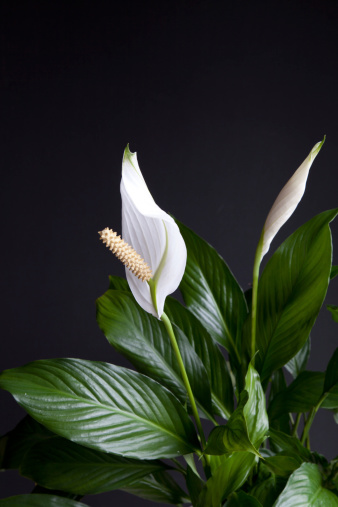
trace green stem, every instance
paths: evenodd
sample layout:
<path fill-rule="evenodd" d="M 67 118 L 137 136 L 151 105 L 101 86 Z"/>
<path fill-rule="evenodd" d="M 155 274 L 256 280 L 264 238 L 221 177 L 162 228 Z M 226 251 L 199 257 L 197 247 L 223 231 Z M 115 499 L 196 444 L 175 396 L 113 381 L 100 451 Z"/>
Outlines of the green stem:
<path fill-rule="evenodd" d="M 261 257 L 263 240 L 263 236 L 264 228 L 258 244 L 255 256 L 253 272 L 252 297 L 252 311 L 251 309 L 252 317 L 251 342 L 251 360 L 253 367 L 254 365 L 256 349 L 256 328 L 257 306 L 258 283 L 259 279 L 259 270 L 261 261 Z"/>
<path fill-rule="evenodd" d="M 326 398 L 328 394 L 329 393 L 324 393 L 321 397 L 317 405 L 310 410 L 308 417 L 306 421 L 301 439 L 301 443 L 304 445 L 308 437 L 310 428 L 311 428 L 312 423 L 317 412 L 323 402 Z"/>
<path fill-rule="evenodd" d="M 297 414 L 295 422 L 293 426 L 291 435 L 293 436 L 297 436 L 298 437 L 297 431 L 301 418 L 302 414 L 301 412 Z"/>
<path fill-rule="evenodd" d="M 177 343 L 171 323 L 167 315 L 163 312 L 161 319 L 165 326 L 169 336 L 180 370 L 183 380 L 184 384 L 186 388 L 192 409 L 193 414 L 196 421 L 197 428 L 201 439 L 202 447 L 204 450 L 206 442 L 196 405 L 194 397 L 187 374 L 184 365 L 180 351 Z"/>

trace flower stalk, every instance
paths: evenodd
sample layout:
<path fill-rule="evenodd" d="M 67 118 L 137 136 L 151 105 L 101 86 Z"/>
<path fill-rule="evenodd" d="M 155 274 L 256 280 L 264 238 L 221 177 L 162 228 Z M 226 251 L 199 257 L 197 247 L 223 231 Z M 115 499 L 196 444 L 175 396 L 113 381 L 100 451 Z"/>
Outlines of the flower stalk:
<path fill-rule="evenodd" d="M 194 397 L 181 355 L 171 323 L 167 315 L 163 312 L 161 319 L 165 326 L 167 331 L 175 354 L 180 370 L 184 384 L 186 388 L 192 410 L 200 437 L 203 451 L 205 447 L 206 442 L 202 426 L 198 412 Z"/>

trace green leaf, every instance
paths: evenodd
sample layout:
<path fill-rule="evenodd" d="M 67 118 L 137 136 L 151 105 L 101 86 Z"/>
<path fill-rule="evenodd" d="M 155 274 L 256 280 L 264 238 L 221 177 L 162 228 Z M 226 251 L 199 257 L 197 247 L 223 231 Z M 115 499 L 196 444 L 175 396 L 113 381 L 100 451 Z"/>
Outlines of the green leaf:
<path fill-rule="evenodd" d="M 130 292 L 123 291 L 109 290 L 97 300 L 97 321 L 99 326 L 112 346 L 130 360 L 137 370 L 159 382 L 170 390 L 185 404 L 187 396 L 186 391 L 175 355 L 166 330 L 164 324 L 145 311 L 138 305 Z M 182 331 L 174 326 L 174 330 L 183 360 L 192 389 L 200 408 L 208 415 L 212 413 L 211 396 L 211 391 L 204 365 Z"/>
<path fill-rule="evenodd" d="M 128 283 L 126 279 L 121 277 L 115 276 L 111 276 L 110 274 L 109 279 L 109 289 L 113 290 L 117 290 L 131 292 Z"/>
<path fill-rule="evenodd" d="M 278 418 L 281 414 L 289 412 L 306 412 L 317 405 L 322 394 L 324 386 L 324 373 L 320 372 L 316 372 L 304 371 L 283 391 L 276 395 L 270 404 L 268 412 L 271 420 Z M 338 407 L 338 384 L 332 387 L 329 394 L 320 407 L 331 409 Z"/>
<path fill-rule="evenodd" d="M 327 305 L 327 308 L 330 312 L 334 321 L 337 322 L 338 322 L 338 306 L 334 305 Z"/>
<path fill-rule="evenodd" d="M 292 456 L 283 455 L 279 454 L 265 459 L 264 464 L 276 475 L 284 477 L 287 477 L 302 464 L 302 458 L 297 459 L 296 457 Z"/>
<path fill-rule="evenodd" d="M 262 507 L 262 505 L 257 499 L 250 495 L 242 491 L 237 492 L 239 493 L 232 493 L 229 499 L 225 504 L 226 507 Z"/>
<path fill-rule="evenodd" d="M 332 266 L 330 274 L 330 278 L 331 280 L 337 276 L 338 274 L 338 266 Z"/>
<path fill-rule="evenodd" d="M 246 480 L 257 459 L 254 454 L 247 452 L 238 452 L 226 458 L 224 462 L 214 471 L 212 477 L 207 482 L 200 495 L 198 503 L 198 507 L 219 507 L 220 503 L 224 500 L 233 492 L 240 488 Z"/>
<path fill-rule="evenodd" d="M 57 437 L 35 445 L 26 456 L 20 470 L 21 474 L 33 480 L 37 483 L 47 488 L 60 490 L 82 495 L 89 494 L 95 494 L 122 488 L 130 485 L 147 475 L 167 468 L 162 462 L 149 460 L 143 461 L 130 459 L 87 448 L 61 438 Z"/>
<path fill-rule="evenodd" d="M 171 476 L 164 472 L 161 472 L 156 474 L 145 477 L 127 488 L 123 488 L 123 490 L 138 497 L 155 502 L 161 503 L 180 504 L 190 501 L 187 495 L 175 481 Z"/>
<path fill-rule="evenodd" d="M 39 360 L 22 367 L 4 371 L 0 376 L 0 387 L 10 392 L 16 400 L 29 414 L 56 434 L 88 447 L 129 457 L 151 459 L 162 457 L 171 457 L 192 452 L 198 445 L 195 429 L 183 407 L 171 393 L 154 381 L 140 374 L 127 369 L 103 363 L 72 359 Z"/>
<path fill-rule="evenodd" d="M 22 495 L 14 496 L 0 500 L 0 506 L 3 507 L 88 507 L 84 504 L 67 498 L 53 495 L 37 494 L 26 494 Z"/>
<path fill-rule="evenodd" d="M 211 388 L 212 399 L 215 413 L 225 418 L 229 418 L 234 409 L 234 401 L 233 388 L 230 375 L 226 363 L 225 359 L 218 347 L 200 321 L 186 308 L 173 298 L 169 297 L 166 299 L 165 312 L 171 320 L 182 330 L 202 362 L 206 370 Z"/>
<path fill-rule="evenodd" d="M 249 438 L 244 409 L 249 399 L 249 395 L 247 391 L 243 391 L 240 396 L 240 400 L 238 406 L 231 416 L 226 426 L 218 426 L 213 429 L 210 434 L 205 451 L 206 454 L 217 455 L 239 451 L 246 451 L 251 452 L 260 457 L 260 455 L 252 443 Z"/>
<path fill-rule="evenodd" d="M 198 503 L 198 499 L 201 492 L 204 484 L 200 477 L 196 474 L 190 466 L 187 467 L 187 472 L 186 481 L 192 504 L 195 507 Z"/>
<path fill-rule="evenodd" d="M 247 306 L 242 290 L 226 264 L 213 247 L 198 236 L 194 232 L 177 221 L 179 227 L 187 247 L 188 255 L 186 269 L 180 287 L 185 302 L 189 308 L 202 323 L 213 338 L 227 349 L 234 364 L 239 365 L 241 361 L 238 345 L 244 320 L 247 315 Z"/>
<path fill-rule="evenodd" d="M 285 367 L 295 379 L 301 372 L 305 370 L 310 355 L 311 347 L 311 340 L 310 335 L 306 342 L 293 358 L 289 362 L 285 364 Z"/>
<path fill-rule="evenodd" d="M 330 393 L 333 389 L 338 383 L 338 348 L 336 348 L 335 353 L 334 351 L 333 355 L 330 360 L 325 374 L 324 385 L 324 390 L 323 388 L 324 393 Z"/>
<path fill-rule="evenodd" d="M 337 347 L 332 356 L 326 369 L 324 381 L 324 385 L 323 394 L 328 394 L 336 389 L 338 382 L 338 347 Z"/>
<path fill-rule="evenodd" d="M 19 423 L 15 428 L 2 437 L 0 439 L 0 469 L 18 469 L 23 461 L 24 457 L 31 447 L 40 442 L 55 436 L 55 435 L 42 425 L 27 415 Z"/>
<path fill-rule="evenodd" d="M 281 369 L 276 370 L 272 375 L 270 397 L 270 404 L 274 397 L 280 392 L 287 388 L 287 385 L 285 379 L 283 368 L 279 368 Z M 290 419 L 288 413 L 284 413 L 277 419 L 270 419 L 270 425 L 275 429 L 281 431 L 285 433 L 290 434 Z"/>
<path fill-rule="evenodd" d="M 322 478 L 317 466 L 309 463 L 303 463 L 300 468 L 293 473 L 290 477 L 285 488 L 275 503 L 274 507 L 292 507 L 317 506 L 334 507 L 338 506 L 338 497 L 322 486 Z"/>
<path fill-rule="evenodd" d="M 296 458 L 300 457 L 304 461 L 311 461 L 312 457 L 311 452 L 303 446 L 297 438 L 285 434 L 279 431 L 274 430 L 270 428 L 269 433 L 269 437 L 285 454 Z"/>
<path fill-rule="evenodd" d="M 286 483 L 285 479 L 279 476 L 277 477 L 272 473 L 260 461 L 259 467 L 260 467 L 260 473 L 254 484 L 253 488 L 250 490 L 250 494 L 256 498 L 264 506 L 272 506 L 279 495 L 284 488 Z M 262 470 L 264 470 L 264 474 L 261 473 Z"/>
<path fill-rule="evenodd" d="M 332 249 L 329 222 L 333 220 L 338 212 L 338 208 L 316 216 L 293 233 L 278 249 L 267 264 L 259 282 L 258 291 L 257 324 L 257 347 L 258 352 L 255 362 L 255 366 L 261 377 L 262 382 L 266 381 L 270 376 L 272 372 L 290 361 L 305 344 L 325 297 L 328 285 L 331 268 Z"/>
<path fill-rule="evenodd" d="M 243 409 L 243 414 L 245 419 L 249 437 L 255 448 L 259 448 L 266 436 L 269 426 L 268 416 L 266 410 L 266 404 L 265 395 L 261 385 L 258 373 L 250 362 L 245 379 L 245 390 L 248 392 L 249 398 Z"/>

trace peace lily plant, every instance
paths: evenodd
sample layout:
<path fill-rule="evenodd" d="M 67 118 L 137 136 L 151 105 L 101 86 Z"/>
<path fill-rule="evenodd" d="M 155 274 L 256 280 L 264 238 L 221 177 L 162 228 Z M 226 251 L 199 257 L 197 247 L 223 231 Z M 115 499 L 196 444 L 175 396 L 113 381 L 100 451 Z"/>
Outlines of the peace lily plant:
<path fill-rule="evenodd" d="M 310 334 L 332 279 L 338 274 L 338 266 L 332 266 L 332 248 L 329 224 L 338 213 L 338 208 L 317 215 L 294 232 L 271 256 L 259 278 L 260 265 L 278 231 L 295 210 L 303 195 L 310 168 L 325 140 L 316 145 L 281 191 L 267 216 L 258 245 L 254 263 L 252 288 L 244 293 L 225 262 L 209 244 L 166 213 L 154 202 L 140 170 L 136 156 L 126 148 L 123 159 L 121 188 L 122 204 L 122 237 L 108 227 L 100 232 L 101 241 L 126 265 L 126 280 L 112 275 L 108 291 L 97 300 L 97 322 L 110 344 L 133 364 L 136 371 L 106 363 L 72 359 L 43 360 L 2 372 L 0 386 L 11 393 L 28 414 L 18 426 L 0 440 L 1 469 L 17 469 L 36 484 L 31 494 L 0 500 L 0 506 L 82 506 L 81 497 L 118 489 L 134 494 L 134 505 L 138 505 L 138 497 L 159 503 L 200 507 L 338 506 L 338 460 L 329 461 L 310 447 L 310 429 L 318 409 L 331 410 L 337 422 L 338 396 L 338 348 L 334 353 L 325 372 L 306 371 L 310 349 Z M 338 321 L 338 306 L 327 305 L 334 320 Z M 170 296 L 178 287 L 186 305 Z M 286 370 L 293 377 L 288 386 L 285 377 Z"/>

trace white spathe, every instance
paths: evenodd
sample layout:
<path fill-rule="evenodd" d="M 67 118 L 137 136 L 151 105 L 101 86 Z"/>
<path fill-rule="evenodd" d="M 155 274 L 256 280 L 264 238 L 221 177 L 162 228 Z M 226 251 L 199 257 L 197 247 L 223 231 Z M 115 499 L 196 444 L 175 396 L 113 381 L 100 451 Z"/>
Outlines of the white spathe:
<path fill-rule="evenodd" d="M 317 143 L 313 148 L 307 157 L 282 189 L 275 201 L 268 215 L 264 225 L 262 236 L 262 245 L 261 260 L 268 251 L 271 243 L 273 239 L 279 230 L 294 212 L 304 193 L 309 172 L 313 162 L 325 141 L 325 136 L 322 141 Z"/>
<path fill-rule="evenodd" d="M 124 152 L 122 167 L 121 191 L 122 203 L 122 237 L 128 243 L 142 256 L 152 270 L 152 280 L 155 285 L 156 305 L 153 301 L 148 283 L 141 281 L 126 269 L 126 276 L 131 290 L 136 300 L 144 310 L 159 318 L 163 312 L 166 297 L 177 289 L 185 271 L 187 252 L 185 244 L 179 229 L 174 220 L 157 205 L 149 191 L 139 167 L 136 153 L 131 153 L 128 145 Z"/>

